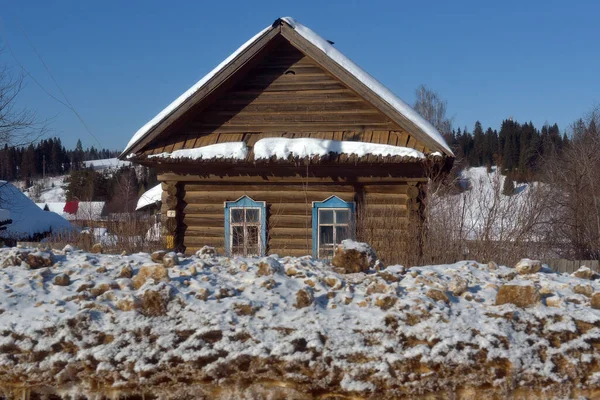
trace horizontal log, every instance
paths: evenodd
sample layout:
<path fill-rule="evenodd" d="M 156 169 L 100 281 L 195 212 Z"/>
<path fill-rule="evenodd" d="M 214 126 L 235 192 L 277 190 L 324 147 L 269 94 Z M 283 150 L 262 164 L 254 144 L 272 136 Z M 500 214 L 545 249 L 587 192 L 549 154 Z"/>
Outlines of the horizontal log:
<path fill-rule="evenodd" d="M 264 93 L 256 91 L 243 91 L 229 92 L 229 96 L 218 101 L 215 106 L 210 108 L 226 108 L 235 105 L 244 105 L 251 106 L 280 104 L 285 101 L 287 104 L 300 105 L 321 104 L 325 102 L 334 104 L 339 103 L 344 103 L 348 104 L 353 103 L 365 103 L 363 99 L 357 97 L 347 90 L 331 90 L 329 91 L 298 91 L 294 94 L 273 92 Z"/>
<path fill-rule="evenodd" d="M 408 215 L 407 206 L 403 204 L 396 204 L 392 205 L 388 204 L 368 204 L 370 205 L 362 206 L 359 210 L 360 215 L 358 219 L 376 217 L 401 218 L 406 218 Z"/>
<path fill-rule="evenodd" d="M 189 203 L 184 205 L 183 210 L 182 210 L 184 214 L 217 214 L 224 215 L 224 203 L 200 203 L 202 204 L 194 203 Z"/>
<path fill-rule="evenodd" d="M 364 229 L 358 229 L 358 232 L 357 232 L 361 239 L 368 242 L 372 240 L 377 240 L 384 241 L 395 240 L 399 237 L 405 238 L 408 234 L 406 223 L 402 226 L 386 228 L 375 227 Z"/>
<path fill-rule="evenodd" d="M 332 171 L 331 176 L 324 177 L 287 176 L 276 175 L 273 171 L 270 175 L 255 174 L 247 175 L 228 175 L 225 173 L 221 175 L 209 174 L 205 175 L 165 173 L 159 175 L 159 179 L 166 178 L 176 179 L 183 182 L 192 182 L 197 183 L 201 181 L 215 183 L 255 183 L 260 182 L 291 183 L 301 183 L 305 182 L 312 183 L 343 183 L 347 184 L 362 183 L 403 183 L 409 180 L 417 182 L 428 182 L 426 177 L 410 177 L 380 176 L 366 176 L 368 171 L 364 172 L 365 176 L 357 176 L 347 177 L 339 176 L 339 172 Z"/>
<path fill-rule="evenodd" d="M 300 190 L 296 191 L 230 191 L 215 192 L 191 191 L 186 190 L 184 199 L 186 203 L 190 204 L 207 203 L 216 203 L 228 201 L 234 201 L 245 195 L 256 201 L 264 201 L 269 203 L 290 202 L 302 203 L 316 201 L 321 201 L 325 200 L 331 196 L 336 195 L 345 201 L 354 201 L 354 193 L 342 192 L 337 193 L 333 192 L 322 192 L 304 191 Z"/>
<path fill-rule="evenodd" d="M 276 87 L 283 86 L 287 87 L 292 86 L 320 84 L 327 85 L 337 85 L 340 83 L 323 72 L 317 72 L 297 74 L 293 70 L 294 74 L 271 74 L 255 75 L 247 78 L 243 83 L 243 87 L 247 87 L 264 86 L 273 88 Z"/>
<path fill-rule="evenodd" d="M 312 204 L 308 203 L 275 203 L 269 205 L 270 215 L 312 215 Z"/>
<path fill-rule="evenodd" d="M 311 223 L 312 216 L 294 215 L 272 215 L 270 219 L 270 224 L 271 228 L 277 227 L 296 228 L 307 228 L 312 227 L 312 221 Z"/>
<path fill-rule="evenodd" d="M 188 226 L 182 233 L 187 236 L 206 237 L 224 237 L 225 234 L 224 223 L 223 226 L 218 227 L 216 226 Z"/>
<path fill-rule="evenodd" d="M 226 112 L 211 114 L 203 114 L 201 121 L 200 119 L 191 123 L 191 127 L 200 126 L 220 126 L 223 124 L 228 127 L 237 126 L 253 125 L 262 126 L 269 126 L 285 124 L 313 124 L 317 125 L 323 123 L 346 123 L 350 124 L 389 123 L 380 113 L 372 110 L 352 110 L 344 113 L 341 109 L 340 112 L 322 111 L 307 112 L 309 111 L 273 113 L 275 112 L 258 112 L 254 113 L 244 112 Z"/>
<path fill-rule="evenodd" d="M 304 190 L 313 192 L 324 191 L 354 192 L 354 185 L 345 184 L 339 184 L 331 182 L 328 184 L 323 184 L 307 182 L 299 182 L 293 185 L 282 183 L 258 183 L 254 184 L 242 183 L 225 183 L 221 184 L 209 183 L 204 184 L 200 183 L 186 183 L 184 187 L 186 191 L 190 192 L 201 191 L 224 191 L 247 192 L 255 192 L 259 193 L 266 192 L 297 191 L 299 190 L 304 191 Z M 257 177 L 256 180 L 258 181 L 261 179 Z"/>
<path fill-rule="evenodd" d="M 304 250 L 309 251 L 312 245 L 311 239 L 299 238 L 271 238 L 269 241 L 269 246 L 274 248 L 285 249 L 289 249 Z"/>
<path fill-rule="evenodd" d="M 390 205 L 397 204 L 407 204 L 408 200 L 407 196 L 403 194 L 385 193 L 366 193 L 362 196 L 362 200 L 367 204 L 385 204 L 383 205 L 390 204 Z"/>
<path fill-rule="evenodd" d="M 183 224 L 188 226 L 207 227 L 217 227 L 224 226 L 224 219 L 222 215 L 198 214 L 186 214 L 183 219 Z"/>
<path fill-rule="evenodd" d="M 246 89 L 251 90 L 257 90 L 261 89 L 265 92 L 273 91 L 276 92 L 288 91 L 305 90 L 311 90 L 322 89 L 326 90 L 335 89 L 344 89 L 343 85 L 333 80 L 324 80 L 307 83 L 303 82 L 296 84 L 290 82 L 286 83 L 282 83 L 272 84 L 265 87 L 263 84 L 244 84 L 239 87 L 242 90 Z"/>
<path fill-rule="evenodd" d="M 365 185 L 361 187 L 365 193 L 387 193 L 392 194 L 401 195 L 407 194 L 409 186 L 406 184 L 378 184 L 374 185 Z"/>
<path fill-rule="evenodd" d="M 274 226 L 268 229 L 268 233 L 269 237 L 273 239 L 294 238 L 300 238 L 304 239 L 309 238 L 309 242 L 312 235 L 312 228 L 307 228 L 303 227 L 295 228 Z"/>
<path fill-rule="evenodd" d="M 197 123 L 195 127 L 189 127 L 189 134 L 194 135 L 201 135 L 215 133 L 277 133 L 289 131 L 294 132 L 348 131 L 369 130 L 389 130 L 398 129 L 396 125 L 390 122 L 383 121 L 377 122 L 361 122 L 357 121 L 333 122 L 294 122 L 288 121 L 284 123 L 274 123 L 270 124 L 264 123 L 258 124 L 254 123 L 224 124 L 212 122 L 208 123 Z"/>
<path fill-rule="evenodd" d="M 362 103 L 356 102 L 316 103 L 306 105 L 291 104 L 287 103 L 281 104 L 258 105 L 246 106 L 242 108 L 238 107 L 231 107 L 203 114 L 203 119 L 207 120 L 214 116 L 236 117 L 236 118 L 267 116 L 285 117 L 290 116 L 320 116 L 326 113 L 333 115 L 351 114 L 354 115 L 382 115 L 376 110 L 368 107 Z"/>
<path fill-rule="evenodd" d="M 185 236 L 183 242 L 185 247 L 191 246 L 200 248 L 205 245 L 212 246 L 218 246 L 223 247 L 225 242 L 223 237 L 205 237 Z"/>

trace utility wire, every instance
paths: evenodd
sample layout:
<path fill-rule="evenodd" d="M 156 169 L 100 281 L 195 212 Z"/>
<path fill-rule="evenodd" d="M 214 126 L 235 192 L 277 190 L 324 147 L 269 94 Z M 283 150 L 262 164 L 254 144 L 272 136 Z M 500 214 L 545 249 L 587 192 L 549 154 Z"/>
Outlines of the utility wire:
<path fill-rule="evenodd" d="M 12 57 L 26 75 L 32 79 L 48 96 L 68 109 L 75 114 L 75 115 L 84 127 L 86 131 L 97 143 L 102 150 L 103 146 L 97 137 L 92 132 L 88 125 L 85 122 L 81 114 L 77 111 L 64 92 L 41 55 L 37 50 L 23 28 L 19 26 L 20 29 L 30 46 L 46 70 L 55 85 L 63 97 L 65 101 L 63 101 L 55 96 L 40 83 L 25 67 L 17 58 L 8 40 L 8 37 L 5 32 L 2 19 L 0 17 L 0 33 L 2 34 L 3 40 Z"/>

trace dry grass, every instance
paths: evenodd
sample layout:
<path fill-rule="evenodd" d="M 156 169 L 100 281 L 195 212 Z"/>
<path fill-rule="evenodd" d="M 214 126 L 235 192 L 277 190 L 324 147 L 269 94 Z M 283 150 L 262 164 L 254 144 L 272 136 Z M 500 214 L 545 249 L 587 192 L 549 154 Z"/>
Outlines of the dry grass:
<path fill-rule="evenodd" d="M 484 262 L 492 260 L 509 265 L 521 258 L 545 258 L 556 256 L 548 239 L 552 231 L 550 223 L 552 212 L 548 188 L 542 185 L 529 185 L 527 192 L 512 196 L 502 196 L 502 175 L 497 174 L 484 177 L 490 182 L 479 182 L 460 193 L 449 189 L 457 186 L 455 182 L 448 182 L 444 186 L 431 181 L 420 198 L 421 209 L 407 213 L 392 204 L 382 210 L 380 205 L 376 213 L 370 209 L 368 201 L 359 205 L 357 224 L 357 239 L 372 244 L 382 262 L 388 264 L 397 263 L 408 266 L 430 264 L 452 263 L 464 259 L 472 259 Z"/>
<path fill-rule="evenodd" d="M 105 221 L 89 221 L 85 223 L 78 223 L 82 231 L 54 234 L 47 238 L 47 242 L 52 243 L 56 248 L 68 244 L 74 245 L 83 250 L 88 251 L 97 243 L 101 243 L 104 253 L 123 253 L 150 252 L 164 248 L 164 244 L 160 237 L 153 234 L 151 230 L 156 228 L 154 216 L 136 213 L 114 214 Z"/>

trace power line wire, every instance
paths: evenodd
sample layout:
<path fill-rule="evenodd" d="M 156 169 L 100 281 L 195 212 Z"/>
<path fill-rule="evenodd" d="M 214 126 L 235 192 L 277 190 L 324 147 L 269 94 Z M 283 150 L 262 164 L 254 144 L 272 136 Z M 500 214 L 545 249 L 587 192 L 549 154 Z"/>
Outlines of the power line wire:
<path fill-rule="evenodd" d="M 19 28 L 26 39 L 29 45 L 35 53 L 38 58 L 43 65 L 53 82 L 63 97 L 65 101 L 63 101 L 55 96 L 40 83 L 25 67 L 18 59 L 9 43 L 8 38 L 5 32 L 2 18 L 0 18 L 0 33 L 2 34 L 3 40 L 16 63 L 20 66 L 21 70 L 37 84 L 48 96 L 62 105 L 74 113 L 83 126 L 87 133 L 96 141 L 100 148 L 104 148 L 98 138 L 94 135 L 89 127 L 84 120 L 80 113 L 77 111 L 64 92 L 41 55 L 33 44 L 24 30 L 20 25 Z"/>

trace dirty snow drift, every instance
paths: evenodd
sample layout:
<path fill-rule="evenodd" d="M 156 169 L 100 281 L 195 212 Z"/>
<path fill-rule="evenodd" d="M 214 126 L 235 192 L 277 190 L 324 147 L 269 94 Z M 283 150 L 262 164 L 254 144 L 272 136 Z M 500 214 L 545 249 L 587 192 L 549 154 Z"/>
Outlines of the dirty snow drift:
<path fill-rule="evenodd" d="M 575 276 L 558 274 L 527 259 L 514 268 L 470 262 L 410 268 L 391 266 L 378 271 L 344 275 L 309 257 L 224 258 L 207 253 L 189 257 L 173 254 L 142 254 L 120 256 L 83 253 L 69 246 L 63 250 L 0 249 L 0 396 L 25 398 L 33 392 L 73 398 L 94 398 L 142 395 L 164 398 L 306 399 L 318 397 L 386 399 L 427 395 L 458 398 L 555 397 L 597 396 L 600 382 L 600 305 L 600 285 L 594 272 L 584 268 Z"/>

